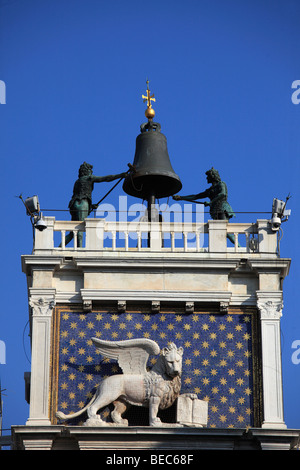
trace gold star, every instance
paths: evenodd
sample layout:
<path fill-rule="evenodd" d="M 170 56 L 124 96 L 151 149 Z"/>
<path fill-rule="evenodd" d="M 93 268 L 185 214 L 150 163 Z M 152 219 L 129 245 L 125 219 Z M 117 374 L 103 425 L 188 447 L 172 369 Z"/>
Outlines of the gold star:
<path fill-rule="evenodd" d="M 68 384 L 65 382 L 61 384 L 61 388 L 64 390 L 66 390 L 68 388 Z"/>
<path fill-rule="evenodd" d="M 110 329 L 111 327 L 110 323 L 106 322 L 104 326 L 105 329 Z"/>
<path fill-rule="evenodd" d="M 69 362 L 72 364 L 76 363 L 76 358 L 73 356 L 72 355 L 69 359 Z"/>
<path fill-rule="evenodd" d="M 69 374 L 69 380 L 73 380 L 71 381 L 75 380 L 76 377 L 74 373 L 70 373 L 72 374 Z"/>
<path fill-rule="evenodd" d="M 88 322 L 87 327 L 89 329 L 93 329 L 94 328 L 94 324 L 92 322 Z"/>
<path fill-rule="evenodd" d="M 71 339 L 69 343 L 71 345 L 69 346 L 74 346 L 77 342 L 75 339 Z"/>
<path fill-rule="evenodd" d="M 199 316 L 195 314 L 192 316 L 192 320 L 195 322 L 197 322 L 199 320 Z"/>
<path fill-rule="evenodd" d="M 62 316 L 63 320 L 68 320 L 69 318 L 69 314 L 68 313 L 64 313 Z"/>
<path fill-rule="evenodd" d="M 199 369 L 194 369 L 193 373 L 195 374 L 193 375 L 200 375 L 201 373 Z"/>
<path fill-rule="evenodd" d="M 194 350 L 193 353 L 194 356 L 197 357 L 200 355 L 200 351 L 198 350 Z"/>
<path fill-rule="evenodd" d="M 68 335 L 68 331 L 62 331 L 61 333 L 61 337 L 64 338 L 66 338 Z"/>
<path fill-rule="evenodd" d="M 118 320 L 119 316 L 118 318 L 118 315 L 114 314 L 112 315 L 111 316 L 111 320 L 114 321 Z"/>
<path fill-rule="evenodd" d="M 78 369 L 81 373 L 82 372 L 85 370 L 85 366 L 81 365 L 78 367 Z"/>
<path fill-rule="evenodd" d="M 131 314 L 127 314 L 126 316 L 126 320 L 128 321 L 132 320 L 133 316 Z"/>
<path fill-rule="evenodd" d="M 78 384 L 77 387 L 79 390 L 83 390 L 85 386 L 84 385 L 82 382 Z"/>
<path fill-rule="evenodd" d="M 118 337 L 118 333 L 116 332 L 112 332 L 111 337 L 112 335 L 112 338 L 116 339 Z"/>
<path fill-rule="evenodd" d="M 240 386 L 244 384 L 244 379 L 240 378 L 239 377 L 236 381 L 237 385 L 241 385 Z"/>
<path fill-rule="evenodd" d="M 151 317 L 148 313 L 147 315 L 144 315 L 144 320 L 146 321 L 150 321 Z"/>
<path fill-rule="evenodd" d="M 202 325 L 202 329 L 205 331 L 207 331 L 209 329 L 209 325 L 205 323 L 205 324 Z"/>
<path fill-rule="evenodd" d="M 227 323 L 228 322 L 232 322 L 233 321 L 233 317 L 230 315 L 229 314 L 226 318 Z"/>
<path fill-rule="evenodd" d="M 61 354 L 68 354 L 68 348 L 63 348 L 61 352 L 63 353 Z"/>
<path fill-rule="evenodd" d="M 77 323 L 76 322 L 72 322 L 70 326 L 71 329 L 76 329 L 77 327 Z"/>
<path fill-rule="evenodd" d="M 98 321 L 103 319 L 103 315 L 98 313 L 96 316 L 96 320 L 98 320 Z"/>
<path fill-rule="evenodd" d="M 85 349 L 83 348 L 79 348 L 78 353 L 80 355 L 84 355 L 85 353 Z"/>
<path fill-rule="evenodd" d="M 192 362 L 191 359 L 186 359 L 185 362 L 186 365 L 191 365 Z"/>

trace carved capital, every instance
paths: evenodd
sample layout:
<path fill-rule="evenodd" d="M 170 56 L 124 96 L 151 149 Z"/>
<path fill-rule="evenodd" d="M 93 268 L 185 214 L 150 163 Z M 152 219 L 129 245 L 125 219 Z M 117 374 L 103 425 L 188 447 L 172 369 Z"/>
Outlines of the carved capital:
<path fill-rule="evenodd" d="M 33 316 L 46 316 L 51 315 L 53 309 L 55 305 L 55 301 L 53 298 L 51 299 L 43 297 L 38 297 L 40 298 L 32 298 L 29 300 L 29 304 L 32 309 Z"/>
<path fill-rule="evenodd" d="M 267 319 L 278 319 L 282 316 L 282 312 L 283 304 L 282 300 L 263 299 L 258 299 L 257 304 L 258 308 L 260 312 L 260 318 L 264 320 Z"/>

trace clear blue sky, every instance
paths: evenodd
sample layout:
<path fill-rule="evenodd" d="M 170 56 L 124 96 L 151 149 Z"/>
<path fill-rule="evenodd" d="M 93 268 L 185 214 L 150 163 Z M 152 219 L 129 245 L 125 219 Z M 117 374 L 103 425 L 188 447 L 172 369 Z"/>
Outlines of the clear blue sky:
<path fill-rule="evenodd" d="M 168 140 L 168 147 L 173 167 L 183 183 L 183 193 L 197 192 L 206 188 L 205 171 L 214 165 L 228 185 L 230 202 L 236 212 L 271 211 L 273 197 L 284 199 L 290 191 L 292 218 L 283 226 L 284 234 L 281 244 L 281 256 L 292 258 L 291 271 L 284 284 L 284 308 L 282 320 L 282 352 L 284 387 L 285 420 L 289 428 L 300 428 L 299 390 L 300 386 L 300 365 L 292 362 L 292 343 L 300 338 L 300 322 L 297 296 L 300 258 L 298 237 L 299 197 L 300 106 L 291 102 L 293 80 L 300 80 L 299 46 L 300 42 L 300 2 L 295 0 L 171 0 L 144 2 L 139 1 L 65 0 L 0 0 L 0 79 L 6 83 L 6 104 L 0 107 L 1 130 L 0 149 L 4 173 L 1 186 L 2 218 L 2 246 L 0 338 L 6 345 L 6 364 L 0 364 L 1 385 L 5 388 L 3 428 L 26 423 L 28 408 L 24 396 L 24 372 L 30 370 L 29 355 L 27 291 L 25 275 L 21 271 L 21 255 L 31 253 L 32 245 L 31 225 L 20 200 L 15 197 L 22 193 L 24 197 L 38 194 L 42 208 L 67 209 L 79 165 L 85 160 L 93 164 L 95 174 L 102 175 L 124 171 L 128 162 L 132 162 L 140 124 L 144 121 L 144 105 L 141 98 L 147 76 L 157 99 L 155 106 L 157 120 Z M 94 190 L 94 200 L 98 200 L 111 186 L 106 184 Z M 255 222 L 258 214 L 238 215 L 236 221 Z M 122 192 L 121 187 L 106 200 L 114 205 Z"/>

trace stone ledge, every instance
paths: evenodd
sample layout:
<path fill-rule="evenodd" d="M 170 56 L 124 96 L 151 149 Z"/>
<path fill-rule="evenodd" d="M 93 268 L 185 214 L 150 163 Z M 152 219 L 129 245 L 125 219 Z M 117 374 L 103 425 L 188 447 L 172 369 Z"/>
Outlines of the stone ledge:
<path fill-rule="evenodd" d="M 300 430 L 252 428 L 248 430 L 243 429 L 197 428 L 183 427 L 179 428 L 147 427 L 106 427 L 62 426 L 25 426 L 12 426 L 12 450 L 75 450 L 128 451 L 132 450 L 137 451 L 179 451 L 177 452 L 204 450 L 290 450 L 294 449 L 299 445 L 300 435 Z"/>

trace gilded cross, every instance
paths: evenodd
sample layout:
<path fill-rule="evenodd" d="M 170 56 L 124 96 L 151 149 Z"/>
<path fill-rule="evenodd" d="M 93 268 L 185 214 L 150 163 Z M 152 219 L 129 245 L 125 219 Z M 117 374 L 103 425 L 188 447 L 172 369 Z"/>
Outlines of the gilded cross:
<path fill-rule="evenodd" d="M 151 95 L 150 93 L 151 93 L 149 89 L 149 80 L 146 81 L 147 85 L 147 88 L 146 93 L 147 91 L 147 96 L 143 95 L 142 94 L 143 102 L 147 102 L 147 107 L 150 108 L 152 107 L 151 102 L 152 101 L 156 101 L 154 97 L 154 94 Z"/>

